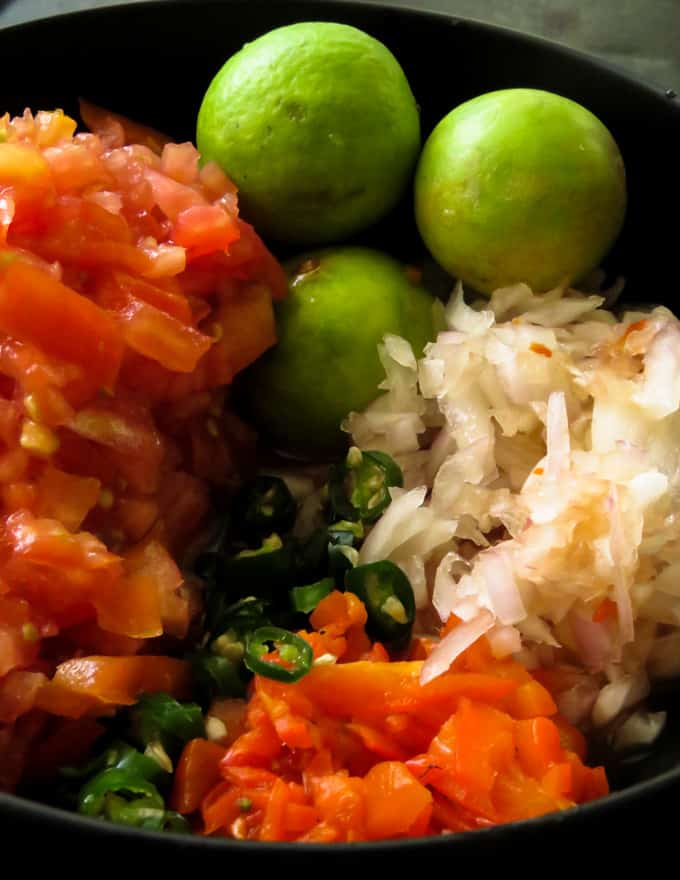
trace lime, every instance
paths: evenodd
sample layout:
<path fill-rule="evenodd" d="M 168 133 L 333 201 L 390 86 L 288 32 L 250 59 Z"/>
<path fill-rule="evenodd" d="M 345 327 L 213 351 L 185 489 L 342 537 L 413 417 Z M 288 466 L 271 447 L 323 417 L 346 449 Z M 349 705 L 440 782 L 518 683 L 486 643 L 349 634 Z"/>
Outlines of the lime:
<path fill-rule="evenodd" d="M 577 281 L 596 267 L 618 235 L 624 219 L 626 200 L 624 163 L 612 135 L 594 115 L 579 104 L 549 92 L 527 89 L 510 89 L 486 94 L 458 106 L 439 123 L 425 144 L 414 179 L 416 219 L 422 238 L 435 259 L 448 271 L 481 292 L 491 293 L 495 288 L 524 281 L 537 291 L 545 291 L 564 281 Z"/>
<path fill-rule="evenodd" d="M 420 122 L 415 100 L 400 64 L 382 43 L 354 27 L 334 23 L 305 22 L 273 30 L 248 44 L 226 62 L 210 84 L 200 108 L 197 125 L 197 146 L 205 160 L 216 160 L 239 187 L 242 212 L 262 234 L 286 242 L 317 244 L 340 240 L 372 224 L 393 207 L 408 184 L 420 146 Z"/>
<path fill-rule="evenodd" d="M 378 387 L 385 374 L 376 349 L 386 332 L 406 337 L 419 357 L 426 342 L 435 336 L 439 302 L 413 280 L 401 264 L 380 252 L 358 247 L 341 247 L 307 253 L 289 264 L 290 295 L 277 305 L 278 344 L 250 368 L 246 377 L 247 406 L 256 425 L 278 450 L 305 457 L 322 458 L 342 450 L 345 441 L 339 425 L 351 410 L 360 410 L 380 394 Z"/>

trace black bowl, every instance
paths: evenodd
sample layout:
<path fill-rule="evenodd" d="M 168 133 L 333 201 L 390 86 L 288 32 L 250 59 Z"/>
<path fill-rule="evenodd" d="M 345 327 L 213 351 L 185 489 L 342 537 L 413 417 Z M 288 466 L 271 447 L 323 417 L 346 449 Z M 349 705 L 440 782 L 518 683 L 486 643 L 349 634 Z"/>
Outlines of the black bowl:
<path fill-rule="evenodd" d="M 0 84 L 0 113 L 60 106 L 76 116 L 79 95 L 166 131 L 176 139 L 193 139 L 196 113 L 205 88 L 223 61 L 246 41 L 274 27 L 302 20 L 334 20 L 358 26 L 385 42 L 403 65 L 421 107 L 424 134 L 457 103 L 492 89 L 519 86 L 549 89 L 584 104 L 604 121 L 620 144 L 627 168 L 630 198 L 626 226 L 606 265 L 609 272 L 626 276 L 628 300 L 675 303 L 671 292 L 677 287 L 677 206 L 680 201 L 680 105 L 674 94 L 642 83 L 590 57 L 520 33 L 442 15 L 348 2 L 245 0 L 172 0 L 77 13 L 0 31 L 3 74 Z M 453 872 L 469 864 L 479 868 L 513 856 L 528 871 L 572 861 L 591 867 L 599 855 L 610 864 L 617 854 L 627 856 L 642 831 L 646 853 L 672 839 L 674 804 L 680 793 L 680 700 L 672 688 L 654 699 L 670 712 L 667 730 L 651 754 L 638 761 L 609 768 L 616 792 L 602 801 L 535 820 L 467 834 L 415 841 L 332 846 L 271 845 L 157 835 L 101 824 L 9 795 L 0 795 L 0 814 L 5 856 L 16 847 L 23 869 L 58 856 L 76 863 L 86 857 L 98 871 L 119 858 L 133 870 L 218 864 L 224 869 L 349 867 L 353 870 L 445 864 Z M 368 236 L 401 257 L 422 251 L 407 202 Z"/>

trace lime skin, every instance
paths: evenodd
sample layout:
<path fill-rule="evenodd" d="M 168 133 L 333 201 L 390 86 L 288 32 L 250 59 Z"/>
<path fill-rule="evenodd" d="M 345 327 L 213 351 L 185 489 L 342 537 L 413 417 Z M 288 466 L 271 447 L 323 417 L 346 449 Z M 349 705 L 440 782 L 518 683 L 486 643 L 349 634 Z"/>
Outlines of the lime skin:
<path fill-rule="evenodd" d="M 418 357 L 426 343 L 435 337 L 440 304 L 410 277 L 405 267 L 388 256 L 367 248 L 347 246 L 309 252 L 289 263 L 290 295 L 277 305 L 278 344 L 246 372 L 245 398 L 250 415 L 267 440 L 279 451 L 302 458 L 326 459 L 341 452 L 347 441 L 339 426 L 350 411 L 360 411 L 381 393 L 377 386 L 385 379 L 377 348 L 386 333 L 401 335 L 409 341 Z"/>
<path fill-rule="evenodd" d="M 438 124 L 423 147 L 415 178 L 415 210 L 419 232 L 432 255 L 448 272 L 487 295 L 496 288 L 524 281 L 536 291 L 546 291 L 563 282 L 577 282 L 597 266 L 616 238 L 624 221 L 626 205 L 625 169 L 618 147 L 609 131 L 591 112 L 573 101 L 548 92 L 529 89 L 510 89 L 484 94 L 457 107 Z"/>
<path fill-rule="evenodd" d="M 236 183 L 243 215 L 267 238 L 289 243 L 312 245 L 340 241 L 366 228 L 392 209 L 409 185 L 420 147 L 419 111 L 405 75 L 397 60 L 383 44 L 357 28 L 329 22 L 304 22 L 273 30 L 248 44 L 228 60 L 214 78 L 203 99 L 197 120 L 197 144 L 204 160 L 215 160 Z"/>

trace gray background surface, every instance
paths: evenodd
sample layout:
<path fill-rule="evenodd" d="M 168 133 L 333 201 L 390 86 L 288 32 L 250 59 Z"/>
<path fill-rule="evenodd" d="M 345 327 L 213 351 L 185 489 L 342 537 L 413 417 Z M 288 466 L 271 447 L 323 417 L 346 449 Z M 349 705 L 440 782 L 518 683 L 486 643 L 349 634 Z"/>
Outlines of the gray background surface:
<path fill-rule="evenodd" d="M 488 21 L 541 35 L 603 57 L 661 86 L 680 92 L 680 0 L 391 0 L 398 5 L 435 10 Z M 0 26 L 14 24 L 34 18 L 98 6 L 115 5 L 122 0 L 0 0 Z"/>

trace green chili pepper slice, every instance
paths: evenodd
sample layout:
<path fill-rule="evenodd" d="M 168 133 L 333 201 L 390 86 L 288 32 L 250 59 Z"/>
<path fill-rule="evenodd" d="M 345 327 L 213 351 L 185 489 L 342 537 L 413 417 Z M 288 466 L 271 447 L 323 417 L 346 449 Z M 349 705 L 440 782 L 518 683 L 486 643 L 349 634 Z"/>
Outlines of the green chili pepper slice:
<path fill-rule="evenodd" d="M 163 799 L 154 784 L 135 775 L 127 770 L 113 767 L 105 770 L 95 776 L 81 788 L 78 798 L 78 812 L 85 816 L 111 818 L 112 797 L 118 798 L 114 803 L 114 810 L 120 806 L 120 801 L 130 804 L 134 803 L 141 807 L 164 812 L 165 808 Z"/>
<path fill-rule="evenodd" d="M 330 594 L 334 588 L 334 582 L 332 578 L 325 578 L 314 583 L 308 585 L 296 587 L 290 591 L 291 603 L 293 610 L 306 614 L 311 613 L 323 598 Z"/>
<path fill-rule="evenodd" d="M 285 534 L 293 527 L 297 513 L 297 504 L 284 480 L 276 476 L 260 475 L 240 491 L 234 502 L 234 520 L 240 532 L 249 538 L 260 538 L 273 532 Z"/>
<path fill-rule="evenodd" d="M 374 522 L 391 503 L 389 487 L 403 487 L 403 474 L 396 462 L 388 455 L 380 451 L 363 451 L 353 446 L 349 451 L 344 462 L 331 468 L 329 480 L 329 502 L 332 513 L 341 520 Z"/>
<path fill-rule="evenodd" d="M 359 556 L 358 552 L 354 547 L 343 544 L 329 545 L 329 575 L 337 584 L 344 584 L 347 572 L 358 564 Z"/>
<path fill-rule="evenodd" d="M 258 629 L 249 635 L 246 642 L 245 665 L 255 674 L 288 683 L 295 682 L 304 676 L 311 668 L 313 659 L 312 649 L 308 642 L 290 631 L 272 626 L 266 626 Z M 277 650 L 279 657 L 285 664 L 265 658 L 271 651 L 271 646 Z"/>
<path fill-rule="evenodd" d="M 107 769 L 115 768 L 126 772 L 134 777 L 156 784 L 161 784 L 169 778 L 169 774 L 161 767 L 157 761 L 143 754 L 127 743 L 122 741 L 114 741 L 107 749 L 85 764 L 75 767 L 63 767 L 58 771 L 61 777 L 68 780 L 78 781 L 88 779 Z"/>
<path fill-rule="evenodd" d="M 331 544 L 336 545 L 353 546 L 363 540 L 364 536 L 364 528 L 362 523 L 344 520 L 331 524 L 328 528 L 328 539 Z"/>
<path fill-rule="evenodd" d="M 356 594 L 365 604 L 368 616 L 367 631 L 370 636 L 395 648 L 401 647 L 409 641 L 415 617 L 415 601 L 412 587 L 408 579 L 401 569 L 388 560 L 356 566 L 345 574 L 345 588 Z"/>
<path fill-rule="evenodd" d="M 195 654 L 192 658 L 192 672 L 197 694 L 203 706 L 207 706 L 215 697 L 230 697 L 241 698 L 245 696 L 245 685 L 239 674 L 238 665 L 227 657 L 203 651 Z"/>
<path fill-rule="evenodd" d="M 215 638 L 228 631 L 233 631 L 237 636 L 242 638 L 246 633 L 269 623 L 269 603 L 265 600 L 249 596 L 234 602 L 222 592 L 211 590 L 208 595 L 206 617 L 206 630 Z"/>
<path fill-rule="evenodd" d="M 130 713 L 132 730 L 135 739 L 144 746 L 159 742 L 171 757 L 178 755 L 185 743 L 192 739 L 206 735 L 201 707 L 195 703 L 181 703 L 164 693 L 155 693 L 142 696 Z"/>

